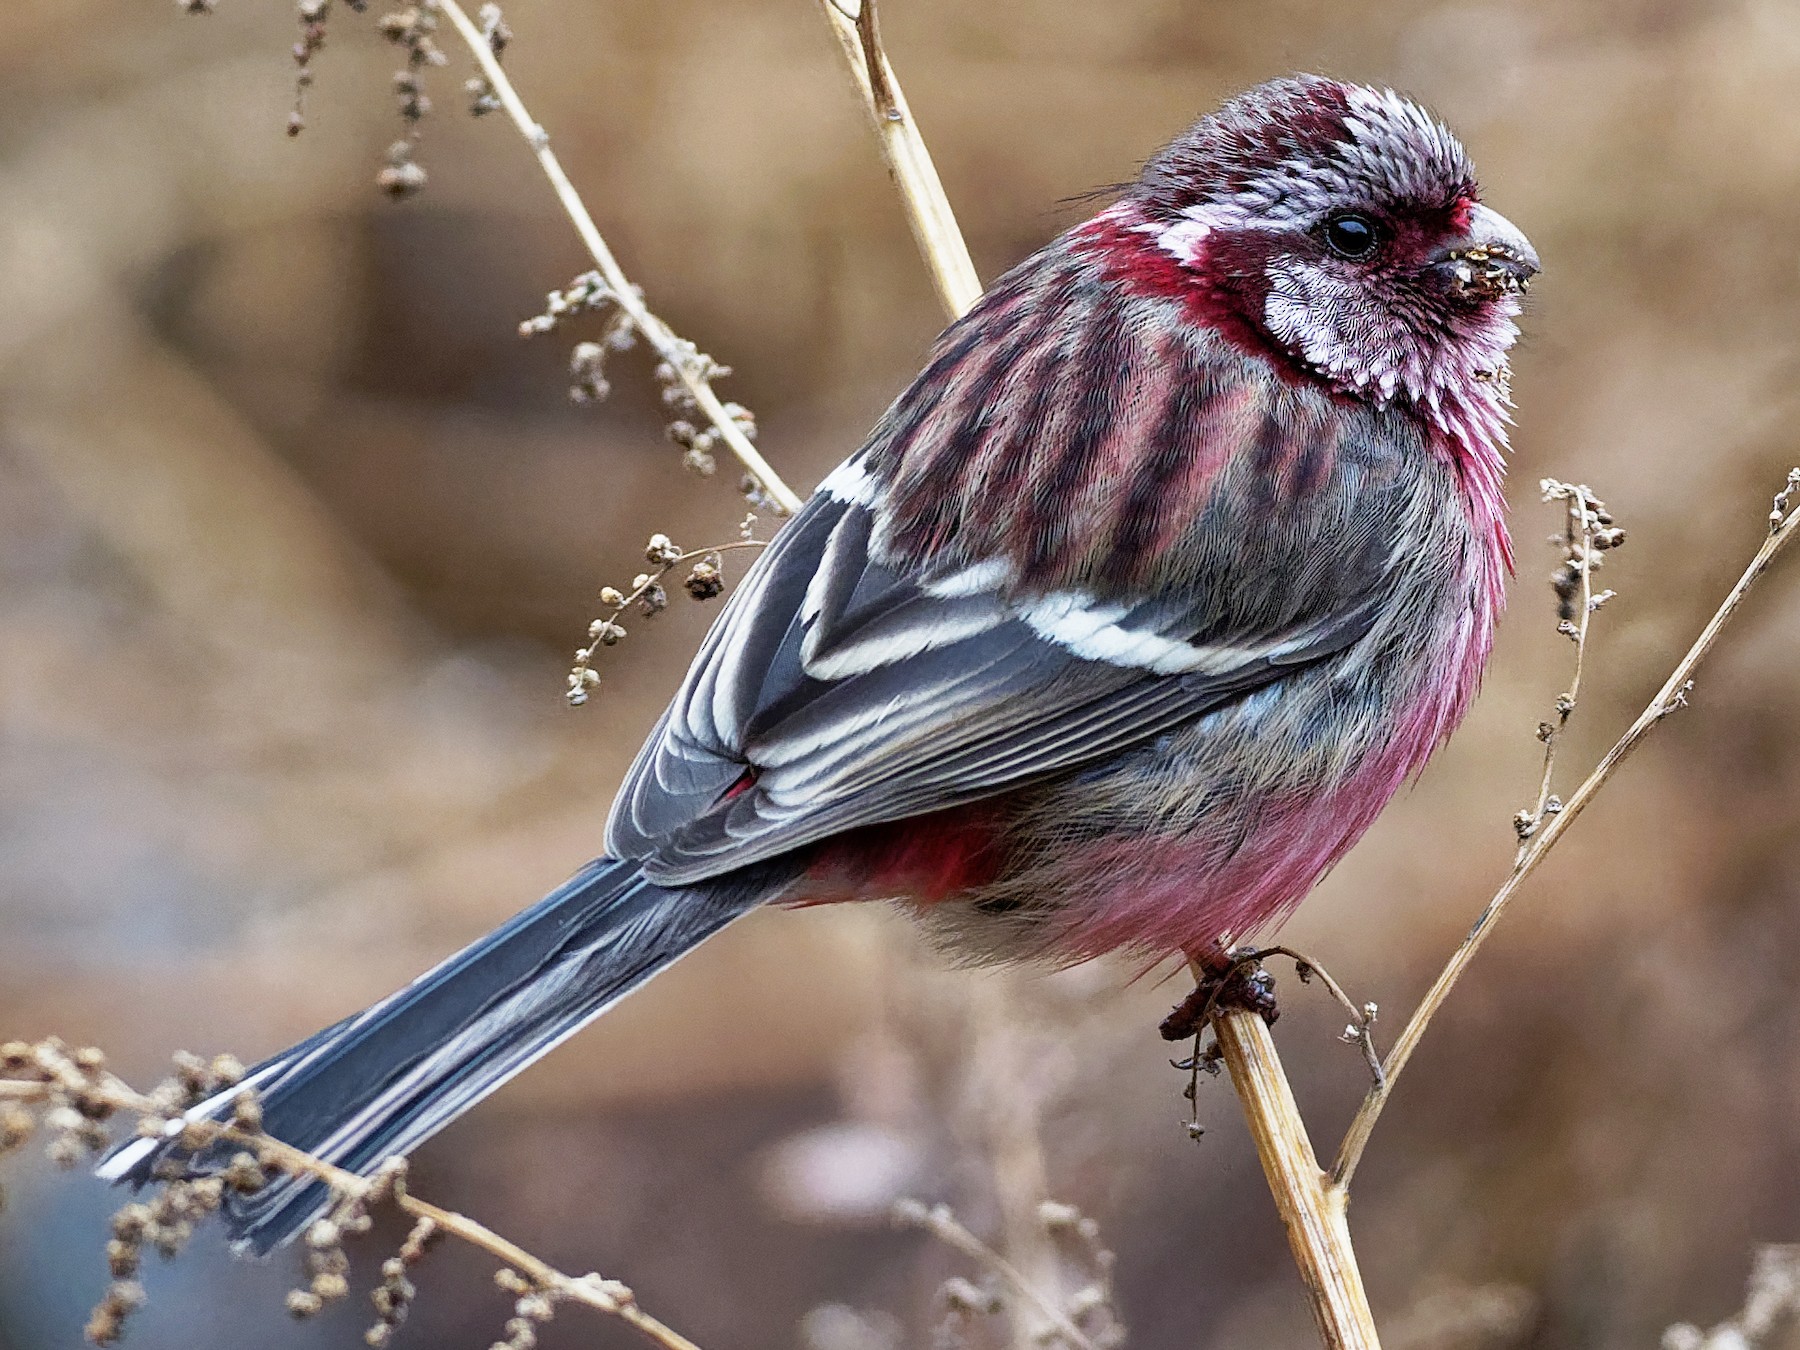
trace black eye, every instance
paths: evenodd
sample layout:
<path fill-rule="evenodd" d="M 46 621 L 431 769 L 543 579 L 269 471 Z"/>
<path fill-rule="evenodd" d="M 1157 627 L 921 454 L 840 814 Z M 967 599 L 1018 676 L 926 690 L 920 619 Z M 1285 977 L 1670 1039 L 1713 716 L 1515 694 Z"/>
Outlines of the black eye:
<path fill-rule="evenodd" d="M 1375 225 L 1366 217 L 1356 214 L 1343 214 L 1331 218 L 1326 224 L 1324 232 L 1327 244 L 1336 253 L 1345 258 L 1354 260 L 1368 258 L 1375 250 L 1379 241 Z"/>

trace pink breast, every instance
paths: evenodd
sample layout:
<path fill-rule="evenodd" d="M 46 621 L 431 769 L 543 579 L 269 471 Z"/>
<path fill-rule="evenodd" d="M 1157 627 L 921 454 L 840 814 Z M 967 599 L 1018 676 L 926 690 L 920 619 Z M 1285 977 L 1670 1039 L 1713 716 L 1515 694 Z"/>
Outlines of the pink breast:
<path fill-rule="evenodd" d="M 1474 695 L 1491 641 L 1493 610 L 1483 594 L 1446 636 L 1413 700 L 1397 714 L 1391 735 L 1368 752 L 1348 775 L 1320 791 L 1269 796 L 1239 805 L 1181 835 L 1150 835 L 1085 844 L 1066 859 L 1067 925 L 1057 947 L 1068 959 L 1079 960 L 1123 948 L 1156 958 L 1174 952 L 1198 954 L 1246 942 L 1282 922 L 1354 843 L 1461 719 Z"/>

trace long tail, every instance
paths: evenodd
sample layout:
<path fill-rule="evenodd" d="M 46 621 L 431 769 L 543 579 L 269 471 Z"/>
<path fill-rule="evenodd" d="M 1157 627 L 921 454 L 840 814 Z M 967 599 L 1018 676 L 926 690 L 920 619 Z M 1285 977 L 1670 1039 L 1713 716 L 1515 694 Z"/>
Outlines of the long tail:
<path fill-rule="evenodd" d="M 532 907 L 381 1002 L 254 1067 L 244 1081 L 258 1090 L 267 1133 L 351 1171 L 368 1173 L 390 1156 L 407 1153 L 665 967 L 759 903 L 770 888 L 746 877 L 690 889 L 666 890 L 645 880 L 634 863 L 600 858 Z M 302 1231 L 330 1199 L 321 1183 L 283 1176 L 251 1194 L 233 1195 L 226 1214 L 238 1245 L 264 1253 Z M 182 1156 L 177 1121 L 163 1138 L 142 1139 L 117 1148 L 96 1169 L 103 1179 L 143 1184 L 171 1157 L 193 1172 L 214 1170 L 223 1158 Z M 241 1085 L 193 1108 L 187 1118 L 227 1118 Z"/>

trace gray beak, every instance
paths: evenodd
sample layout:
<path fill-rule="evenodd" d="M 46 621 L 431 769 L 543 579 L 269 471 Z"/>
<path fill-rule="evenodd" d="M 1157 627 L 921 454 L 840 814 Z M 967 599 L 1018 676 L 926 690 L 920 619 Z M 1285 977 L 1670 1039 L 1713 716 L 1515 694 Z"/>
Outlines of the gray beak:
<path fill-rule="evenodd" d="M 1467 232 L 1437 255 L 1437 261 L 1446 269 L 1454 288 L 1488 300 L 1524 291 L 1540 268 L 1539 256 L 1523 233 L 1502 215 L 1483 204 L 1471 207 Z"/>

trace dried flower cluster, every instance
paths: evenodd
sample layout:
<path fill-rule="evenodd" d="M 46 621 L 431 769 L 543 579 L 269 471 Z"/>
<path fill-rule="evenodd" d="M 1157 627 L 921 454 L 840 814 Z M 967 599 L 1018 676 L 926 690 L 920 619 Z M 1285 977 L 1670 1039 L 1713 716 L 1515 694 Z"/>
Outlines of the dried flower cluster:
<path fill-rule="evenodd" d="M 435 1218 L 426 1217 L 419 1219 L 395 1255 L 386 1259 L 381 1266 L 382 1282 L 371 1295 L 377 1319 L 365 1334 L 365 1342 L 378 1350 L 389 1342 L 395 1329 L 405 1320 L 417 1292 L 408 1275 L 409 1270 L 421 1260 L 425 1253 L 442 1235 Z"/>
<path fill-rule="evenodd" d="M 405 51 L 404 65 L 395 74 L 392 82 L 402 122 L 403 136 L 389 147 L 376 182 L 390 197 L 411 196 L 426 184 L 426 174 L 415 158 L 420 125 L 433 106 L 422 82 L 423 70 L 447 64 L 447 57 L 437 43 L 438 0 L 420 0 L 418 4 L 387 12 L 378 23 L 383 38 Z M 307 97 L 315 78 L 313 60 L 327 41 L 328 24 L 335 0 L 295 0 L 300 35 L 292 50 L 296 68 L 294 100 L 286 128 L 291 137 L 305 129 Z M 366 12 L 369 0 L 341 0 L 346 7 L 356 13 Z"/>
<path fill-rule="evenodd" d="M 573 347 L 570 359 L 570 399 L 579 404 L 599 402 L 612 392 L 603 368 L 609 353 L 628 350 L 637 344 L 638 330 L 631 310 L 642 307 L 642 290 L 632 285 L 629 303 L 595 270 L 576 277 L 566 288 L 550 292 L 543 311 L 521 322 L 518 329 L 522 338 L 549 333 L 580 313 L 597 313 L 604 316 L 599 338 L 580 341 Z M 731 370 L 684 339 L 674 339 L 673 350 L 667 350 L 653 372 L 672 417 L 666 429 L 670 440 L 683 448 L 683 466 L 706 477 L 716 472 L 716 454 L 726 434 L 720 426 L 707 423 L 690 385 L 707 384 L 731 374 Z M 740 403 L 728 402 L 721 405 L 728 420 L 748 441 L 755 441 L 757 428 L 754 414 Z M 747 478 L 740 488 L 755 504 L 769 506 L 753 478 Z"/>
<path fill-rule="evenodd" d="M 1626 534 L 1590 488 L 1547 478 L 1539 483 L 1543 501 L 1566 503 L 1565 529 L 1548 540 L 1562 555 L 1550 579 L 1557 603 L 1557 631 L 1575 643 L 1576 657 L 1570 687 L 1555 700 L 1555 720 L 1539 722 L 1535 733 L 1545 748 L 1539 794 L 1534 804 L 1516 813 L 1512 822 L 1521 851 L 1547 820 L 1561 812 L 1564 803 L 1551 791 L 1558 739 L 1578 704 L 1591 616 L 1615 596 L 1612 590 L 1594 592 L 1592 576 L 1604 563 L 1605 555 L 1623 545 Z"/>
<path fill-rule="evenodd" d="M 402 122 L 402 136 L 388 148 L 386 165 L 377 174 L 377 184 L 385 194 L 397 199 L 410 196 L 422 189 L 428 179 L 424 168 L 416 162 L 416 152 L 422 121 L 433 107 L 421 81 L 425 69 L 447 64 L 447 58 L 437 43 L 438 13 L 435 0 L 422 0 L 419 4 L 390 12 L 381 18 L 379 26 L 382 37 L 405 52 L 405 65 L 393 75 L 392 83 Z"/>
<path fill-rule="evenodd" d="M 662 399 L 673 415 L 666 432 L 671 440 L 683 448 L 683 466 L 708 477 L 716 471 L 716 453 L 726 434 L 722 426 L 697 424 L 704 419 L 690 383 L 707 384 L 732 372 L 683 339 L 675 356 L 658 364 L 654 373 L 662 391 Z M 757 430 L 754 414 L 741 404 L 726 401 L 722 406 L 728 420 L 747 441 L 755 442 Z M 740 491 L 759 509 L 779 509 L 777 502 L 763 492 L 753 476 L 745 475 L 739 485 Z"/>
<path fill-rule="evenodd" d="M 1127 1337 L 1116 1307 L 1113 1280 L 1115 1256 L 1102 1242 L 1097 1223 L 1073 1206 L 1048 1200 L 1038 1206 L 1037 1221 L 1056 1249 L 1059 1260 L 1077 1275 L 1070 1294 L 1055 1298 L 1026 1278 L 1020 1270 L 963 1225 L 946 1204 L 930 1205 L 908 1198 L 893 1206 L 895 1223 L 924 1231 L 973 1260 L 984 1269 L 980 1280 L 952 1276 L 937 1292 L 942 1316 L 933 1339 L 938 1350 L 961 1350 L 975 1343 L 973 1334 L 980 1322 L 1004 1313 L 1014 1327 L 1040 1325 L 1039 1343 L 1063 1345 L 1071 1350 L 1116 1350 Z"/>
<path fill-rule="evenodd" d="M 350 1260 L 343 1246 L 344 1237 L 365 1234 L 373 1225 L 370 1208 L 403 1197 L 406 1161 L 398 1157 L 387 1160 L 370 1178 L 366 1185 L 338 1192 L 329 1214 L 310 1225 L 304 1237 L 306 1284 L 289 1291 L 284 1302 L 288 1312 L 298 1319 L 318 1314 L 324 1306 L 348 1296 Z M 367 1338 L 371 1344 L 379 1344 L 390 1334 L 397 1310 L 407 1305 L 376 1297 L 378 1319 Z"/>
<path fill-rule="evenodd" d="M 604 375 L 604 360 L 610 352 L 628 350 L 636 344 L 637 333 L 629 312 L 619 296 L 596 270 L 576 277 L 565 289 L 550 291 L 543 311 L 519 323 L 520 337 L 529 337 L 553 331 L 566 321 L 582 313 L 598 313 L 604 316 L 599 341 L 582 341 L 574 347 L 570 362 L 571 382 L 570 399 L 579 404 L 602 401 L 612 390 Z M 641 305 L 642 293 L 633 286 L 633 299 Z"/>
<path fill-rule="evenodd" d="M 393 10 L 381 16 L 377 28 L 384 39 L 404 51 L 404 63 L 391 80 L 402 123 L 402 136 L 389 147 L 375 181 L 384 193 L 396 199 L 412 196 L 425 186 L 428 176 L 415 157 L 422 122 L 434 107 L 424 84 L 424 70 L 446 65 L 448 60 L 437 39 L 442 8 L 438 0 L 421 0 L 416 4 Z M 294 98 L 287 125 L 288 135 L 298 136 L 307 126 L 307 97 L 315 81 L 314 58 L 326 43 L 331 12 L 337 0 L 296 0 L 296 14 L 301 33 L 292 50 L 296 68 Z M 497 60 L 512 37 L 498 5 L 490 3 L 480 9 L 481 34 Z M 465 82 L 472 114 L 480 116 L 501 106 L 488 79 L 481 75 Z M 181 0 L 188 13 L 211 13 L 215 0 Z M 370 0 L 340 0 L 345 7 L 358 14 L 366 11 Z"/>
<path fill-rule="evenodd" d="M 296 66 L 294 98 L 286 130 L 290 136 L 297 136 L 305 127 L 306 97 L 314 81 L 313 58 L 324 47 L 327 36 L 327 23 L 333 0 L 297 0 L 296 13 L 301 33 L 291 52 Z M 201 5 L 189 4 L 189 12 L 211 12 L 213 0 L 203 0 Z M 366 8 L 367 0 L 344 0 L 352 10 L 360 12 Z"/>
<path fill-rule="evenodd" d="M 628 635 L 620 620 L 631 610 L 650 618 L 666 609 L 670 600 L 663 580 L 678 567 L 690 566 L 681 586 L 690 598 L 701 603 L 718 597 L 724 591 L 723 554 L 734 549 L 761 548 L 765 542 L 753 538 L 757 518 L 752 512 L 743 519 L 737 541 L 687 551 L 661 533 L 650 536 L 643 554 L 653 570 L 635 575 L 627 591 L 608 584 L 600 589 L 598 599 L 605 612 L 588 625 L 588 644 L 577 650 L 567 680 L 567 700 L 573 707 L 585 704 L 600 678 L 592 665 L 599 648 L 614 646 Z"/>
<path fill-rule="evenodd" d="M 489 1251 L 506 1263 L 496 1279 L 517 1301 L 497 1348 L 527 1350 L 535 1345 L 535 1326 L 549 1318 L 555 1302 L 572 1301 L 621 1318 L 667 1350 L 694 1350 L 693 1345 L 638 1308 L 630 1288 L 596 1276 L 570 1277 L 462 1215 L 443 1210 L 407 1193 L 405 1159 L 391 1158 L 367 1178 L 344 1171 L 266 1134 L 255 1092 L 244 1088 L 225 1121 L 182 1121 L 185 1110 L 240 1083 L 244 1067 L 229 1054 L 208 1061 L 186 1053 L 176 1055 L 171 1076 L 149 1093 L 139 1093 L 107 1071 L 105 1056 L 95 1048 L 71 1049 L 58 1039 L 0 1044 L 0 1155 L 15 1151 L 41 1134 L 49 1157 L 61 1167 L 75 1167 L 110 1144 L 107 1121 L 130 1118 L 143 1136 L 179 1131 L 185 1154 L 210 1158 L 205 1175 L 185 1176 L 174 1163 L 139 1197 L 124 1204 L 113 1217 L 105 1255 L 112 1280 L 90 1317 L 85 1333 L 96 1345 L 116 1342 L 145 1296 L 137 1277 L 146 1247 L 166 1260 L 179 1254 L 202 1221 L 226 1207 L 232 1193 L 253 1194 L 277 1174 L 313 1177 L 331 1189 L 331 1208 L 305 1234 L 302 1284 L 287 1293 L 286 1307 L 295 1317 L 309 1317 L 350 1292 L 346 1238 L 367 1233 L 372 1209 L 392 1204 L 416 1220 L 405 1241 L 381 1266 L 381 1280 L 371 1294 L 374 1316 L 364 1341 L 377 1348 L 387 1345 L 417 1296 L 409 1274 L 436 1241 L 447 1234 Z"/>
<path fill-rule="evenodd" d="M 1756 1251 L 1743 1308 L 1731 1318 L 1707 1331 L 1685 1322 L 1667 1328 L 1661 1339 L 1661 1350 L 1749 1350 L 1793 1343 L 1774 1339 L 1778 1333 L 1800 1334 L 1800 1245 L 1765 1245 Z M 1800 486 L 1800 476 L 1790 478 L 1788 492 Z"/>
<path fill-rule="evenodd" d="M 513 35 L 503 16 L 498 4 L 488 3 L 482 5 L 478 15 L 482 35 L 497 62 L 501 58 Z M 472 116 L 480 117 L 501 109 L 502 105 L 490 81 L 486 76 L 479 74 L 465 81 L 464 90 L 470 100 L 470 112 Z"/>
<path fill-rule="evenodd" d="M 107 1072 L 104 1053 L 92 1047 L 73 1049 L 54 1037 L 37 1043 L 10 1042 L 0 1047 L 0 1154 L 19 1148 L 41 1130 L 49 1136 L 45 1154 L 60 1167 L 71 1168 L 105 1148 L 111 1139 L 105 1124 L 122 1110 L 135 1115 L 143 1132 L 161 1131 L 188 1107 L 240 1080 L 244 1069 L 232 1056 L 221 1056 L 210 1062 L 188 1054 L 177 1055 L 171 1077 L 145 1097 L 130 1092 Z M 265 1184 L 261 1166 L 248 1152 L 232 1159 L 217 1175 L 194 1179 L 171 1177 L 148 1200 L 128 1202 L 114 1216 L 106 1252 L 112 1282 L 90 1316 L 86 1335 L 97 1344 L 110 1344 L 122 1334 L 127 1316 L 144 1302 L 144 1290 L 136 1278 L 146 1245 L 166 1260 L 178 1254 L 202 1219 L 219 1210 L 229 1189 L 252 1191 Z M 218 1136 L 219 1126 L 195 1127 L 194 1147 L 202 1147 Z"/>

